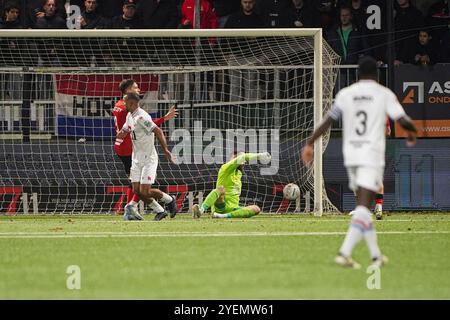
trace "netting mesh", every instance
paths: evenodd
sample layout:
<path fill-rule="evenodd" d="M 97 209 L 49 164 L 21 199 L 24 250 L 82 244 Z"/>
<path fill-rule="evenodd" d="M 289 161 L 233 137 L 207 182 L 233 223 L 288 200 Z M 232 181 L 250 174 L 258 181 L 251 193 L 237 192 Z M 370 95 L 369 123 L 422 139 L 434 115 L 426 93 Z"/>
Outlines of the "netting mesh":
<path fill-rule="evenodd" d="M 115 135 L 112 112 L 115 103 L 121 98 L 118 85 L 122 79 L 133 78 L 139 85 L 143 96 L 142 107 L 155 118 L 164 115 L 170 105 L 176 103 L 180 112 L 179 117 L 162 125 L 178 164 L 170 164 L 161 155 L 156 185 L 171 194 L 177 193 L 179 210 L 189 211 L 189 199 L 205 196 L 213 188 L 221 164 L 228 160 L 235 149 L 251 152 L 270 152 L 273 158 L 269 164 L 251 163 L 244 167 L 242 204 L 259 204 L 265 212 L 311 211 L 314 198 L 314 180 L 312 168 L 306 169 L 300 161 L 300 149 L 314 126 L 314 42 L 312 37 L 302 36 L 149 38 L 145 37 L 98 37 L 94 31 L 91 37 L 1 38 L 0 73 L 0 166 L 2 211 L 11 213 L 32 210 L 40 212 L 119 212 L 124 204 L 124 191 L 129 183 L 122 164 L 113 151 Z M 330 109 L 339 57 L 323 42 L 323 113 Z M 302 196 L 300 201 L 288 203 L 282 196 L 283 185 L 293 182 L 300 186 Z M 323 191 L 325 212 L 336 210 Z M 325 147 L 328 141 L 328 135 L 322 140 Z"/>

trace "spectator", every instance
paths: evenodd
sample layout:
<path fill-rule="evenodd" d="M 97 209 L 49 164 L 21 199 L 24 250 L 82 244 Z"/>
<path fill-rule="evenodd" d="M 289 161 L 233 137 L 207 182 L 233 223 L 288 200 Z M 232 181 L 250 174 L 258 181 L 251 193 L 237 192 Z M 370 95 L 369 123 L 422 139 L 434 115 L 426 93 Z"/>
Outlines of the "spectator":
<path fill-rule="evenodd" d="M 291 11 L 292 11 L 292 0 L 258 0 L 256 4 L 256 11 L 261 17 L 265 23 L 265 27 L 271 28 L 288 27 L 288 24 L 285 18 L 285 13 Z"/>
<path fill-rule="evenodd" d="M 361 56 L 368 50 L 368 46 L 363 35 L 353 23 L 352 18 L 352 13 L 351 8 L 342 6 L 340 10 L 340 22 L 338 26 L 329 30 L 326 35 L 326 39 L 335 52 L 341 56 L 341 64 L 356 64 Z"/>
<path fill-rule="evenodd" d="M 23 27 L 19 19 L 20 9 L 19 5 L 15 2 L 9 2 L 5 4 L 3 11 L 3 15 L 0 19 L 0 29 L 22 29 Z"/>
<path fill-rule="evenodd" d="M 384 0 L 352 0 L 352 12 L 353 14 L 359 29 L 366 37 L 368 45 L 371 49 L 371 55 L 377 60 L 379 64 L 383 64 L 387 59 L 387 48 L 388 38 L 386 13 L 387 7 L 392 5 Z M 380 10 L 381 16 L 374 18 L 373 13 L 367 13 L 367 6 L 377 6 Z M 375 26 L 373 22 L 380 22 L 380 26 Z M 369 26 L 367 25 L 369 20 Z"/>
<path fill-rule="evenodd" d="M 428 30 L 421 30 L 419 33 L 418 40 L 415 47 L 412 51 L 413 55 L 412 59 L 408 62 L 418 65 L 429 65 L 434 64 L 438 61 L 438 56 L 437 51 L 433 44 L 432 38 Z"/>
<path fill-rule="evenodd" d="M 291 10 L 287 12 L 287 17 L 286 22 L 288 27 L 307 28 L 311 28 L 319 26 L 319 22 L 318 19 L 319 13 L 315 7 L 307 0 L 292 0 L 293 5 Z"/>
<path fill-rule="evenodd" d="M 60 16 L 56 14 L 57 10 L 56 0 L 45 0 L 43 6 L 43 11 L 38 11 L 36 15 L 37 18 L 35 23 L 34 28 L 39 29 L 66 29 L 66 21 Z"/>
<path fill-rule="evenodd" d="M 123 0 L 97 0 L 97 10 L 100 15 L 101 16 L 108 21 L 109 21 L 114 17 L 122 14 L 122 12 Z M 70 0 L 70 4 L 79 6 L 81 10 L 83 8 L 85 4 L 84 5 L 85 0 Z M 143 0 L 146 1 L 148 0 Z"/>
<path fill-rule="evenodd" d="M 105 19 L 110 20 L 115 17 L 121 15 L 123 12 L 123 0 L 98 0 L 99 2 L 98 6 L 98 10 L 101 16 L 103 16 Z M 149 1 L 147 0 L 142 0 L 145 1 Z"/>
<path fill-rule="evenodd" d="M 442 34 L 440 41 L 440 55 L 439 62 L 444 63 L 450 63 L 450 21 L 449 19 L 446 31 Z"/>
<path fill-rule="evenodd" d="M 319 12 L 319 23 L 318 27 L 322 28 L 325 32 L 326 31 L 334 26 L 335 24 L 336 11 L 337 5 L 336 1 L 332 0 L 314 0 L 314 4 L 316 8 Z"/>
<path fill-rule="evenodd" d="M 43 0 L 27 0 L 27 5 L 26 10 L 22 11 L 25 13 L 25 20 L 24 25 L 28 28 L 34 28 L 36 24 L 38 17 L 43 17 L 45 14 L 44 6 L 47 1 Z M 55 15 L 59 17 L 65 21 L 66 17 L 65 6 L 65 0 L 56 0 L 55 5 L 56 3 L 56 10 Z"/>
<path fill-rule="evenodd" d="M 200 7 L 201 5 L 200 12 L 201 10 L 200 17 L 200 29 L 217 29 L 217 18 L 214 9 L 211 4 L 208 0 L 200 0 Z M 181 14 L 181 28 L 195 28 L 194 24 L 195 0 L 185 0 L 182 5 Z"/>
<path fill-rule="evenodd" d="M 254 12 L 255 0 L 241 0 L 241 9 L 234 13 L 230 15 L 226 23 L 225 24 L 225 28 L 260 28 L 264 27 L 264 22 L 259 15 Z"/>
<path fill-rule="evenodd" d="M 218 28 L 224 28 L 226 22 L 231 14 L 236 12 L 239 10 L 240 6 L 240 0 L 212 0 L 212 4 L 215 10 L 218 22 Z"/>
<path fill-rule="evenodd" d="M 396 57 L 394 62 L 395 66 L 406 61 L 410 55 L 411 48 L 414 48 L 417 37 L 417 32 L 424 24 L 424 20 L 421 12 L 410 3 L 410 0 L 396 0 L 397 5 L 396 9 L 396 13 L 394 21 L 395 31 L 395 35 Z"/>
<path fill-rule="evenodd" d="M 97 0 L 84 0 L 84 9 L 81 14 L 80 21 L 80 25 L 82 29 L 102 29 L 108 27 L 108 23 L 105 18 L 102 17 L 97 10 L 98 6 Z"/>
<path fill-rule="evenodd" d="M 179 21 L 177 5 L 175 0 L 147 0 L 145 1 L 141 1 L 138 5 L 138 14 L 140 18 L 143 28 L 150 29 L 168 29 L 172 28 L 176 29 L 178 26 L 178 21 Z"/>
<path fill-rule="evenodd" d="M 111 29 L 137 29 L 141 27 L 140 22 L 136 13 L 136 0 L 125 0 L 123 4 L 122 11 L 123 11 L 122 15 L 117 16 L 112 19 L 111 24 Z"/>
<path fill-rule="evenodd" d="M 432 36 L 436 39 L 440 39 L 443 34 L 445 33 L 448 23 L 450 19 L 450 5 L 449 0 L 440 0 L 430 6 L 426 19 L 427 25 L 433 26 Z"/>
<path fill-rule="evenodd" d="M 255 100 L 258 96 L 258 80 L 259 70 L 247 70 L 240 68 L 238 69 L 230 69 L 228 72 L 229 88 L 225 88 L 225 92 L 229 92 L 229 97 L 230 101 L 238 101 L 242 99 L 251 100 Z M 231 14 L 225 25 L 225 28 L 263 28 L 265 25 L 264 21 L 254 12 L 255 0 L 241 0 L 241 9 L 235 13 Z M 226 58 L 229 64 L 237 66 L 245 64 L 254 64 L 254 60 L 252 63 L 252 57 L 242 54 L 242 50 L 246 50 L 246 48 L 252 47 L 252 41 L 258 41 L 255 39 L 242 39 L 241 41 L 237 40 L 228 42 L 230 49 L 230 53 Z"/>
<path fill-rule="evenodd" d="M 335 52 L 341 56 L 341 64 L 348 65 L 357 64 L 360 57 L 367 52 L 368 46 L 363 35 L 352 22 L 352 12 L 350 7 L 342 6 L 339 10 L 340 14 L 339 16 L 340 22 L 338 26 L 330 29 L 326 34 L 326 39 Z M 337 89 L 341 89 L 356 81 L 356 74 L 353 69 L 347 69 L 341 68 L 338 81 L 339 86 Z"/>
<path fill-rule="evenodd" d="M 21 58 L 19 47 L 24 46 L 23 39 L 5 38 L 0 39 L 0 51 L 2 56 L 1 63 L 3 65 L 8 65 L 8 62 L 13 61 L 19 64 L 21 63 L 17 60 Z M 23 29 L 19 19 L 20 9 L 19 5 L 15 2 L 7 2 L 4 7 L 2 16 L 0 19 L 0 29 Z M 11 87 L 10 81 L 6 81 L 0 85 L 0 91 L 2 92 L 5 90 L 9 92 L 9 96 L 13 95 L 12 91 L 5 88 L 6 87 Z M 4 77 L 9 78 L 14 78 L 14 73 L 9 76 L 4 74 Z"/>
<path fill-rule="evenodd" d="M 366 21 L 367 19 L 366 6 L 363 6 L 362 1 L 363 0 L 352 0 L 351 2 L 351 6 L 353 19 L 353 23 L 361 32 L 366 33 Z"/>

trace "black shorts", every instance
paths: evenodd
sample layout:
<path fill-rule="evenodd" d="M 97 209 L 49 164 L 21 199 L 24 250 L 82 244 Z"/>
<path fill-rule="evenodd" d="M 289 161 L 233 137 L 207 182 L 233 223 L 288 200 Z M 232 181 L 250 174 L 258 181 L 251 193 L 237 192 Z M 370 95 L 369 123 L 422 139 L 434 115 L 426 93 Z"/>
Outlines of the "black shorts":
<path fill-rule="evenodd" d="M 128 177 L 130 176 L 130 171 L 132 163 L 132 157 L 130 156 L 118 156 L 121 160 L 123 163 L 125 171 Z"/>

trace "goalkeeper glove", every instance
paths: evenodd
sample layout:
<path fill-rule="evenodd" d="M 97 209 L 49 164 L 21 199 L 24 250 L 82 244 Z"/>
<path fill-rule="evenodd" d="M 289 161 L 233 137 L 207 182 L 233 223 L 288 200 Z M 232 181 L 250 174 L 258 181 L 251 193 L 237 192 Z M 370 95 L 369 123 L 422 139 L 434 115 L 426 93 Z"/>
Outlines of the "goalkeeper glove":
<path fill-rule="evenodd" d="M 259 153 L 258 158 L 259 156 L 259 158 L 262 162 L 267 163 L 271 160 L 271 156 L 269 152 L 265 152 L 263 153 Z"/>

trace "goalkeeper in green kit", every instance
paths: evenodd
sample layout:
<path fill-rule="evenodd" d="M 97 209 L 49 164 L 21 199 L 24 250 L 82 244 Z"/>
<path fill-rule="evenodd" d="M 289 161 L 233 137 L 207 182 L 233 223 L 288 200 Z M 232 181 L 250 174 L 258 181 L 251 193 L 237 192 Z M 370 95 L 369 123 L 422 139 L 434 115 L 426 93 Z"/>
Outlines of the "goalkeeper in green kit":
<path fill-rule="evenodd" d="M 242 168 L 245 163 L 254 159 L 261 160 L 265 162 L 269 162 L 271 158 L 269 152 L 263 153 L 246 153 L 234 154 L 233 158 L 228 162 L 222 165 L 219 171 L 216 185 L 216 189 L 212 190 L 208 195 L 201 206 L 197 204 L 192 207 L 193 217 L 198 218 L 210 208 L 212 213 L 212 218 L 249 218 L 260 213 L 261 209 L 256 205 L 252 205 L 245 207 L 240 207 L 239 202 L 242 186 Z"/>

